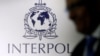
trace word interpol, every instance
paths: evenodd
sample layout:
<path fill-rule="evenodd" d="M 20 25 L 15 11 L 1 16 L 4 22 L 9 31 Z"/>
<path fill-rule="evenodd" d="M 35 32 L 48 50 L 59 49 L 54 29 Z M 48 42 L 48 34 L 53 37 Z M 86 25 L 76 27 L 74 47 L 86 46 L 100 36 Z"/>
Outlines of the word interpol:
<path fill-rule="evenodd" d="M 61 43 L 52 44 L 54 43 L 24 43 L 14 44 L 8 43 L 8 53 L 10 54 L 21 53 L 19 54 L 23 53 L 28 54 L 28 53 L 35 54 L 41 53 L 48 54 L 52 52 L 54 52 L 58 54 L 69 53 L 70 54 L 71 53 L 69 49 L 70 49 L 70 47 L 69 43 L 65 44 Z"/>

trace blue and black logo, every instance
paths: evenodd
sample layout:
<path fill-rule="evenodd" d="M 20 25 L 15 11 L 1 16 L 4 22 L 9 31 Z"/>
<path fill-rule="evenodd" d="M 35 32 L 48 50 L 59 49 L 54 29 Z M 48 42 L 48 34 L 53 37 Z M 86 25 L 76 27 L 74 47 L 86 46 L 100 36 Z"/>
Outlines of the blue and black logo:
<path fill-rule="evenodd" d="M 35 3 L 35 7 L 30 8 L 29 11 L 25 16 L 24 20 L 25 32 L 26 30 L 24 37 L 28 39 L 33 39 L 37 37 L 39 37 L 39 40 L 42 40 L 42 37 L 49 39 L 53 39 L 57 38 L 56 32 L 55 32 L 57 28 L 56 29 L 57 25 L 57 19 L 55 14 L 50 11 L 52 10 L 48 7 L 46 7 L 46 3 L 42 3 L 42 0 L 39 0 L 39 3 Z"/>

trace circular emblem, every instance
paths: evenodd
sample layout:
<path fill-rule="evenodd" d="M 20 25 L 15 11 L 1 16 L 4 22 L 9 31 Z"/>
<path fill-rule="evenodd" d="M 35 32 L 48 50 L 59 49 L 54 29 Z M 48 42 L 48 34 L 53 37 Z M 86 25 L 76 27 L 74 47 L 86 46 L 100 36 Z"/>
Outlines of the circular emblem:
<path fill-rule="evenodd" d="M 48 39 L 53 39 L 57 37 L 56 32 L 55 32 L 57 28 L 56 29 L 57 24 L 55 23 L 57 23 L 57 19 L 55 14 L 51 12 L 51 9 L 47 7 L 46 8 L 46 3 L 42 3 L 42 0 L 40 0 L 39 3 L 35 3 L 35 7 L 31 7 L 33 8 L 29 9 L 30 13 L 29 11 L 25 16 L 24 21 L 25 30 L 26 30 L 24 37 L 28 39 L 33 39 L 37 37 L 39 37 L 39 40 L 42 40 L 42 37 L 44 37 Z"/>

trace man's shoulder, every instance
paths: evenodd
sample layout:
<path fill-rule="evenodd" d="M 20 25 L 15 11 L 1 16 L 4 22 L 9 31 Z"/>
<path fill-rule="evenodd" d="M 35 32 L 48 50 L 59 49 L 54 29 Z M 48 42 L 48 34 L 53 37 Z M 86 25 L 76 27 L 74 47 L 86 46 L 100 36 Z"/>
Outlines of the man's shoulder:
<path fill-rule="evenodd" d="M 82 55 L 83 52 L 85 47 L 86 39 L 85 38 L 81 40 L 76 46 L 73 51 L 71 56 L 75 56 Z"/>
<path fill-rule="evenodd" d="M 85 38 L 81 40 L 76 46 L 76 48 L 82 46 L 84 46 L 86 42 L 86 39 Z"/>
<path fill-rule="evenodd" d="M 85 38 L 81 40 L 76 46 L 73 51 L 71 56 L 82 56 L 84 51 L 86 42 L 86 38 Z M 98 39 L 99 41 L 99 45 L 96 53 L 99 54 L 100 50 L 99 46 L 100 48 L 100 39 Z M 97 54 L 96 56 L 98 56 Z"/>

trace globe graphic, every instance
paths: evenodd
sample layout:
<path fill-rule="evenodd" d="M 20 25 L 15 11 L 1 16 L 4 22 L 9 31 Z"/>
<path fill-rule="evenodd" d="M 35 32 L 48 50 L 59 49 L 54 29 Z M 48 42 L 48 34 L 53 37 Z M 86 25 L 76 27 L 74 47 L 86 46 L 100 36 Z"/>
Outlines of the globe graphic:
<path fill-rule="evenodd" d="M 30 23 L 29 21 L 29 23 L 32 29 L 36 30 L 40 30 L 45 31 L 50 28 L 52 21 L 53 23 L 53 19 L 52 16 L 48 13 L 50 12 L 46 11 L 41 10 L 41 11 L 32 12 L 29 18 Z"/>

